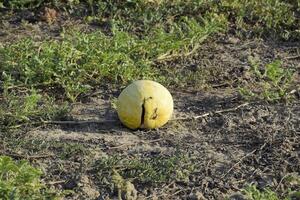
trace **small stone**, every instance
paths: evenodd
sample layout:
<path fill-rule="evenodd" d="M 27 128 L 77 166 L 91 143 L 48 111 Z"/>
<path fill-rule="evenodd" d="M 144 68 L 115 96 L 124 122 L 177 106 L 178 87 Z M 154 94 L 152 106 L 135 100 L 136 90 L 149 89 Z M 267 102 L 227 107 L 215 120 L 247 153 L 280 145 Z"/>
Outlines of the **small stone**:
<path fill-rule="evenodd" d="M 228 39 L 228 43 L 232 44 L 236 44 L 240 42 L 241 41 L 237 38 L 233 37 L 229 37 Z"/>

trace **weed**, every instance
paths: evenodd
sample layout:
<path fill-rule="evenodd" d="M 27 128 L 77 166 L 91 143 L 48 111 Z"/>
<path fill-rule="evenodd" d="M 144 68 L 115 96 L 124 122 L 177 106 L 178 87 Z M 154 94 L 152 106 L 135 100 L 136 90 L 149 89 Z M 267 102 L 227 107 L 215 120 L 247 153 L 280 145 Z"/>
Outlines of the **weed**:
<path fill-rule="evenodd" d="M 6 127 L 11 128 L 15 127 L 16 128 L 23 124 L 32 124 L 40 122 L 40 121 L 64 116 L 67 111 L 67 107 L 66 104 L 59 106 L 53 103 L 53 99 L 47 96 L 43 96 L 37 93 L 37 91 L 33 89 L 28 91 L 25 87 L 25 94 L 18 94 L 14 92 L 10 92 L 9 90 L 5 89 L 4 94 L 4 101 L 1 101 L 0 106 L 0 121 L 1 129 Z"/>
<path fill-rule="evenodd" d="M 278 200 L 282 199 L 287 200 L 298 199 L 299 197 L 299 192 L 290 191 L 289 189 L 288 194 L 288 195 L 284 198 L 279 197 L 276 192 L 268 188 L 261 190 L 259 190 L 254 184 L 248 186 L 243 190 L 242 191 L 245 195 L 247 199 L 252 200 Z"/>
<path fill-rule="evenodd" d="M 39 6 L 43 3 L 43 0 L 9 0 L 11 1 L 0 0 L 0 9 L 1 7 L 5 8 L 5 7 L 13 9 L 31 9 L 35 8 Z"/>
<path fill-rule="evenodd" d="M 292 12 L 290 4 L 277 0 L 256 1 L 250 0 L 246 1 L 236 0 L 229 0 L 222 3 L 224 7 L 233 9 L 236 14 L 238 18 L 237 20 L 247 20 L 251 22 L 255 22 L 256 20 L 257 25 L 265 25 L 269 28 L 277 28 L 281 25 L 290 25 L 294 22 L 295 18 Z"/>
<path fill-rule="evenodd" d="M 200 44 L 208 38 L 211 34 L 215 33 L 220 32 L 226 28 L 226 20 L 223 16 L 219 16 L 209 16 L 203 19 L 204 26 L 199 26 L 199 23 L 194 19 L 182 18 L 182 22 L 177 25 L 172 27 L 172 28 L 168 33 L 161 29 L 157 29 L 151 37 L 146 41 L 149 43 L 148 47 L 156 50 L 152 52 L 155 54 L 153 55 L 150 54 L 150 57 L 154 57 L 158 61 L 175 58 L 182 56 L 188 56 L 194 53 L 198 49 Z"/>
<path fill-rule="evenodd" d="M 265 189 L 262 191 L 258 190 L 256 186 L 254 185 L 250 185 L 250 186 L 243 190 L 247 197 L 251 200 L 279 200 L 279 198 L 275 192 L 270 189 Z"/>
<path fill-rule="evenodd" d="M 1 135 L 3 139 L 0 142 L 0 146 L 5 146 L 6 150 L 2 150 L 5 152 L 22 156 L 26 156 L 30 157 L 31 156 L 43 154 L 50 155 L 55 155 L 55 158 L 62 160 L 74 161 L 78 162 L 87 156 L 91 155 L 89 149 L 84 145 L 80 143 L 74 142 L 70 142 L 66 143 L 65 141 L 49 141 L 38 137 L 34 139 L 31 137 L 27 137 L 22 133 L 12 132 L 14 133 L 4 133 Z M 1 153 L 1 148 L 0 151 Z"/>
<path fill-rule="evenodd" d="M 41 182 L 40 178 L 42 174 L 40 170 L 33 167 L 29 165 L 27 161 L 19 161 L 15 162 L 9 157 L 4 156 L 0 156 L 0 195 L 1 199 L 6 200 L 12 199 L 17 200 L 21 199 L 26 200 L 58 199 L 61 199 L 56 191 L 52 191 L 44 186 Z"/>
<path fill-rule="evenodd" d="M 61 7 L 66 10 L 68 10 L 70 11 L 74 9 L 74 6 L 78 5 L 81 2 L 78 0 L 69 0 L 64 2 L 56 0 L 52 0 L 48 1 L 44 0 L 0 0 L 0 8 L 4 8 L 9 9 L 16 11 L 23 10 L 34 10 L 39 8 L 43 6 L 54 6 L 58 8 Z M 90 0 L 87 0 L 87 2 L 90 2 Z"/>
<path fill-rule="evenodd" d="M 118 170 L 118 172 L 124 179 L 129 180 L 134 183 L 145 183 L 154 185 L 172 181 L 188 181 L 189 176 L 194 170 L 194 166 L 191 160 L 186 156 L 178 154 L 167 157 L 160 156 L 151 158 L 125 158 L 113 156 L 99 160 L 95 163 L 95 168 L 98 174 L 99 181 L 103 184 L 107 186 L 111 184 L 109 180 L 111 179 L 112 173 L 112 169 Z"/>
<path fill-rule="evenodd" d="M 250 72 L 250 76 L 256 81 L 252 87 L 249 85 L 245 87 L 240 90 L 241 94 L 247 97 L 252 97 L 262 99 L 269 101 L 276 101 L 284 99 L 290 99 L 290 88 L 293 81 L 293 77 L 294 71 L 288 68 L 283 68 L 281 61 L 277 60 L 265 65 L 263 68 L 260 68 L 260 63 L 252 58 L 250 58 L 251 67 Z"/>
<path fill-rule="evenodd" d="M 114 168 L 112 171 L 112 181 L 114 185 L 114 186 L 118 191 L 118 199 L 122 200 L 122 193 L 125 193 L 125 199 L 137 199 L 137 192 L 133 184 L 129 181 L 124 180 L 124 179 Z"/>
<path fill-rule="evenodd" d="M 88 154 L 88 150 L 82 144 L 74 143 L 67 143 L 69 144 L 63 143 L 54 143 L 56 144 L 51 144 L 51 148 L 55 149 L 56 151 L 60 150 L 58 156 L 63 160 L 69 160 L 73 157 L 81 157 L 87 154 Z"/>

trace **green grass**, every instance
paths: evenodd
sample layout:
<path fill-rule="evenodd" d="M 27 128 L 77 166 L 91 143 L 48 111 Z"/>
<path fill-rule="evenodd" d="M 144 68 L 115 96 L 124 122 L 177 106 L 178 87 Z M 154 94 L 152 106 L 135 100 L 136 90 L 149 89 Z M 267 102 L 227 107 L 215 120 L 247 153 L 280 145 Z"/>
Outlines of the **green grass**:
<path fill-rule="evenodd" d="M 58 155 L 59 158 L 63 160 L 71 160 L 73 157 L 73 159 L 77 157 L 82 157 L 89 154 L 91 152 L 81 144 L 79 143 L 67 143 L 67 144 L 63 142 L 56 142 L 58 143 L 53 143 L 49 144 L 51 149 L 53 149 L 53 151 L 55 151 L 59 152 Z"/>
<path fill-rule="evenodd" d="M 0 8 L 4 8 L 19 9 L 31 9 L 37 7 L 42 4 L 43 1 L 27 0 L 9 0 L 11 1 L 0 0 Z"/>
<path fill-rule="evenodd" d="M 290 200 L 297 199 L 300 197 L 300 193 L 296 191 L 290 191 L 292 190 L 287 191 L 288 194 L 284 197 L 280 197 L 275 191 L 268 188 L 261 190 L 260 190 L 254 185 L 250 185 L 243 190 L 242 190 L 245 195 L 245 196 L 247 199 L 248 200 Z"/>
<path fill-rule="evenodd" d="M 20 133 L 8 133 L 6 134 L 2 134 L 3 138 L 0 143 L 0 146 L 5 146 L 9 153 L 16 154 L 16 155 L 20 154 L 28 156 L 37 155 L 50 154 L 56 155 L 57 158 L 61 160 L 66 160 L 71 161 L 91 155 L 90 150 L 84 145 L 78 142 L 70 142 L 66 143 L 65 141 L 49 141 L 39 138 L 26 137 L 26 134 Z"/>
<path fill-rule="evenodd" d="M 17 91 L 17 87 L 17 86 L 5 86 L 6 88 L 4 92 L 2 97 L 3 99 L 0 104 L 0 131 L 7 131 L 7 128 L 19 128 L 23 124 L 35 124 L 45 120 L 53 119 L 57 119 L 63 116 L 67 113 L 68 109 L 66 103 L 62 103 L 60 104 L 54 103 L 54 99 L 46 95 L 40 94 L 34 89 L 22 88 L 18 88 L 24 91 L 14 92 Z M 12 87 L 16 87 L 12 90 L 9 89 Z"/>
<path fill-rule="evenodd" d="M 11 86 L 20 85 L 27 88 L 29 87 L 38 88 L 55 87 L 63 90 L 68 98 L 74 101 L 79 94 L 86 92 L 94 86 L 105 81 L 112 83 L 126 83 L 132 80 L 146 78 L 160 80 L 164 79 L 159 71 L 153 66 L 156 61 L 185 56 L 193 53 L 198 46 L 210 35 L 223 29 L 225 20 L 220 16 L 209 16 L 203 20 L 203 25 L 199 24 L 196 20 L 184 18 L 180 23 L 176 24 L 167 32 L 161 28 L 153 30 L 150 34 L 141 39 L 113 27 L 113 36 L 107 36 L 101 32 L 83 33 L 76 31 L 62 33 L 62 41 L 51 40 L 40 42 L 36 42 L 31 39 L 26 39 L 16 43 L 7 45 L 0 49 L 1 62 L 0 63 L 0 68 L 3 72 L 2 76 L 6 85 Z"/>
<path fill-rule="evenodd" d="M 281 61 L 277 60 L 265 65 L 265 66 L 261 65 L 260 61 L 254 58 L 250 58 L 251 68 L 249 71 L 249 79 L 251 76 L 250 83 L 246 86 L 241 88 L 240 93 L 247 98 L 251 98 L 260 99 L 272 102 L 277 101 L 284 100 L 288 100 L 292 98 L 291 90 L 291 86 L 293 86 L 293 76 L 295 71 L 283 66 Z"/>
<path fill-rule="evenodd" d="M 295 11 L 299 9 L 299 4 L 293 4 L 286 2 L 288 1 L 274 0 L 259 1 L 251 0 L 243 1 L 241 0 L 230 0 L 222 2 L 222 7 L 230 13 L 235 23 L 239 28 L 258 33 L 259 34 L 263 33 L 267 34 L 270 38 L 270 34 L 274 34 L 278 33 L 281 37 L 285 38 L 289 38 L 295 36 L 295 35 L 299 36 L 299 29 L 295 25 L 299 24 L 299 19 L 296 18 Z M 294 31 L 290 30 L 294 29 Z"/>
<path fill-rule="evenodd" d="M 138 185 L 143 184 L 154 185 L 158 185 L 172 181 L 179 181 L 188 182 L 189 175 L 193 172 L 195 167 L 193 163 L 190 158 L 184 155 L 180 154 L 176 154 L 169 156 L 159 156 L 151 158 L 127 158 L 119 156 L 113 156 L 105 158 L 96 161 L 94 169 L 97 173 L 97 178 L 100 183 L 107 187 L 111 187 L 111 180 L 114 168 L 124 179 Z"/>
<path fill-rule="evenodd" d="M 27 161 L 13 161 L 10 157 L 4 156 L 0 156 L 0 195 L 1 199 L 6 200 L 41 200 L 46 199 L 50 200 L 61 199 L 58 194 L 58 191 L 53 191 L 47 188 L 41 181 L 41 177 L 42 173 L 41 170 L 35 168 L 29 165 Z"/>
<path fill-rule="evenodd" d="M 270 189 L 265 189 L 262 191 L 258 190 L 255 185 L 251 185 L 244 189 L 244 192 L 246 196 L 247 196 L 249 200 L 279 200 L 279 198 L 277 194 L 273 191 Z"/>

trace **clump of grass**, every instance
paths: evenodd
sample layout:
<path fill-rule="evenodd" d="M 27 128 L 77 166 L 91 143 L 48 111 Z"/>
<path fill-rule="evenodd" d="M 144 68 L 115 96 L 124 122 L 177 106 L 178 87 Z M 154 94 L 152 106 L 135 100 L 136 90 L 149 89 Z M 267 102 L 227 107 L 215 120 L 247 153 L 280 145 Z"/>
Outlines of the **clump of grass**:
<path fill-rule="evenodd" d="M 297 199 L 300 197 L 300 193 L 296 191 L 294 191 L 288 190 L 287 192 L 288 194 L 284 196 L 286 197 L 281 197 L 273 190 L 269 188 L 266 188 L 262 190 L 260 190 L 253 184 L 251 184 L 241 191 L 245 194 L 245 197 L 250 200 L 288 200 Z"/>
<path fill-rule="evenodd" d="M 188 56 L 195 53 L 201 43 L 214 33 L 221 32 L 227 28 L 227 22 L 224 16 L 220 15 L 214 15 L 205 17 L 202 22 L 204 25 L 199 27 L 199 23 L 195 19 L 191 19 L 184 17 L 181 19 L 181 23 L 174 26 L 167 32 L 164 29 L 160 28 L 154 31 L 154 33 L 149 37 L 147 37 L 146 42 L 149 45 L 143 45 L 148 47 L 150 53 L 150 49 L 156 49 L 153 52 L 154 56 L 150 54 L 150 57 L 154 57 L 155 61 L 165 60 L 175 58 L 182 56 Z"/>
<path fill-rule="evenodd" d="M 249 72 L 250 78 L 254 81 L 247 86 L 240 89 L 241 94 L 245 96 L 245 97 L 256 98 L 264 100 L 270 101 L 289 100 L 292 96 L 290 92 L 293 81 L 293 77 L 294 71 L 288 68 L 282 67 L 282 62 L 278 60 L 272 62 L 262 67 L 259 62 L 260 61 L 250 58 L 251 68 Z"/>
<path fill-rule="evenodd" d="M 258 33 L 264 33 L 277 32 L 288 38 L 289 30 L 294 28 L 292 27 L 298 23 L 296 18 L 295 11 L 299 5 L 293 5 L 285 1 L 277 0 L 271 0 L 261 1 L 249 0 L 245 1 L 239 0 L 227 0 L 222 2 L 222 9 L 226 10 L 231 16 L 235 21 L 236 25 L 241 28 L 251 29 Z"/>
<path fill-rule="evenodd" d="M 16 11 L 21 10 L 33 10 L 39 8 L 43 6 L 50 6 L 61 7 L 66 10 L 67 9 L 71 10 L 72 8 L 73 10 L 74 6 L 79 4 L 80 2 L 80 0 L 70 0 L 63 2 L 64 1 L 50 0 L 25 0 L 0 0 L 0 8 L 4 8 L 9 9 Z M 94 0 L 87 0 L 86 3 L 90 3 Z"/>
<path fill-rule="evenodd" d="M 10 0 L 8 1 L 4 0 L 0 0 L 0 8 L 4 8 L 17 9 L 30 9 L 35 8 L 39 6 L 43 3 L 43 0 Z"/>
<path fill-rule="evenodd" d="M 52 146 L 49 148 L 53 148 L 56 151 L 61 152 L 57 155 L 63 160 L 69 160 L 72 158 L 77 157 L 81 157 L 81 158 L 85 155 L 89 154 L 89 150 L 83 145 L 79 143 L 66 143 L 68 144 L 61 142 L 57 142 L 59 143 L 53 143 L 49 144 Z"/>
<path fill-rule="evenodd" d="M 42 120 L 46 120 L 54 118 L 58 118 L 64 116 L 67 111 L 67 104 L 61 105 L 59 106 L 53 103 L 53 99 L 47 96 L 43 96 L 33 89 L 28 91 L 25 87 L 25 94 L 18 94 L 12 91 L 10 92 L 5 88 L 3 100 L 0 104 L 0 124 L 2 132 L 6 128 L 16 128 L 23 124 L 29 124 L 41 122 Z"/>
<path fill-rule="evenodd" d="M 99 179 L 100 183 L 108 187 L 111 185 L 111 178 L 114 168 L 123 178 L 132 182 L 136 185 L 146 183 L 151 185 L 155 185 L 164 183 L 172 181 L 188 181 L 189 176 L 194 170 L 194 165 L 191 160 L 186 156 L 178 154 L 167 157 L 161 156 L 150 158 L 125 158 L 117 156 L 107 157 L 109 158 L 103 158 L 97 161 L 95 165 L 95 169 L 97 173 L 97 178 Z"/>
<path fill-rule="evenodd" d="M 247 198 L 247 199 L 252 200 L 279 200 L 279 198 L 275 192 L 268 188 L 261 191 L 254 185 L 250 185 L 243 190 L 243 191 L 245 194 Z"/>
<path fill-rule="evenodd" d="M 42 173 L 41 170 L 35 168 L 29 165 L 27 161 L 20 161 L 14 162 L 10 157 L 4 156 L 0 156 L 0 195 L 1 199 L 6 200 L 12 199 L 17 200 L 21 199 L 24 200 L 39 200 L 48 199 L 57 200 L 62 198 L 58 195 L 58 191 L 53 191 L 46 187 L 41 181 L 41 177 Z"/>

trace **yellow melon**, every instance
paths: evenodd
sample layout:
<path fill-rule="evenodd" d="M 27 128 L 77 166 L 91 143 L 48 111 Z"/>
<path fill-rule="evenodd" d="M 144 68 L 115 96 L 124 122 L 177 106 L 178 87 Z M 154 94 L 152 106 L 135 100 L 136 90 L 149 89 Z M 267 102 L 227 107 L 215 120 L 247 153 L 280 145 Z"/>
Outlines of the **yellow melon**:
<path fill-rule="evenodd" d="M 117 104 L 117 108 L 118 116 L 121 122 L 127 127 L 131 129 L 143 128 L 150 129 L 157 128 L 162 126 L 167 123 L 171 116 L 173 112 L 173 101 L 172 97 L 170 93 L 165 87 L 158 83 L 153 81 L 147 80 L 139 80 L 132 83 L 124 89 L 121 93 L 118 98 Z"/>

